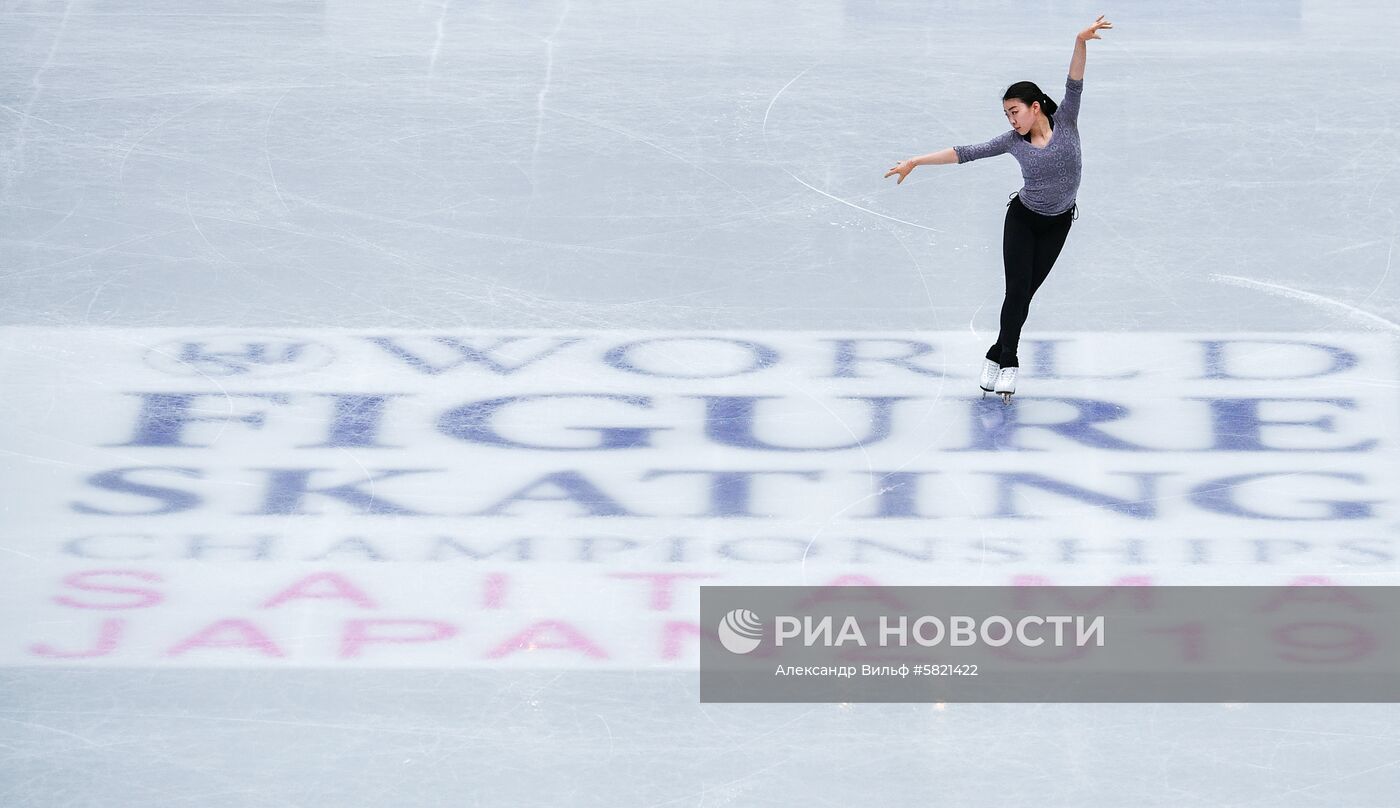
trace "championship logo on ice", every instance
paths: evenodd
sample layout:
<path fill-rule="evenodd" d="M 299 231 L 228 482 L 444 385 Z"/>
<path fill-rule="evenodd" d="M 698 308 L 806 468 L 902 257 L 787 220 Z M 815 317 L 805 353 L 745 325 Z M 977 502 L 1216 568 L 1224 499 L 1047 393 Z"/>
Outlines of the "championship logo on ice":
<path fill-rule="evenodd" d="M 173 340 L 149 347 L 144 362 L 150 367 L 167 375 L 202 377 L 270 377 L 291 375 L 313 371 L 329 365 L 334 358 L 334 352 L 328 347 L 315 341 L 271 335 L 243 335 L 232 334 L 189 340 Z"/>
<path fill-rule="evenodd" d="M 719 638 L 724 648 L 734 654 L 747 654 L 756 649 L 762 638 L 762 626 L 760 618 L 753 612 L 745 609 L 735 609 L 726 614 L 719 624 L 718 631 Z"/>

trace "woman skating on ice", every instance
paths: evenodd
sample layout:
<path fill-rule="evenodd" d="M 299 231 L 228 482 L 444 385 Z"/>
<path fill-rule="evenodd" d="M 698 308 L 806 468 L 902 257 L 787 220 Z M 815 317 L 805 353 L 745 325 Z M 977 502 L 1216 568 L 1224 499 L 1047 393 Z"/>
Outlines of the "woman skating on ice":
<path fill-rule="evenodd" d="M 1017 82 L 1003 96 L 1004 112 L 1013 129 L 985 143 L 946 149 L 899 162 L 884 177 L 898 175 L 900 184 L 916 166 L 963 163 L 1009 152 L 1020 164 L 1024 185 L 1008 204 L 1003 235 L 1005 290 L 997 342 L 987 351 L 979 383 L 983 391 L 999 393 L 1008 404 L 1016 388 L 1018 362 L 1017 349 L 1032 297 L 1046 279 L 1063 246 L 1076 213 L 1075 200 L 1081 177 L 1081 147 L 1077 124 L 1089 39 L 1101 39 L 1097 32 L 1113 26 L 1101 16 L 1077 36 L 1063 101 L 1058 105 L 1031 82 Z"/>

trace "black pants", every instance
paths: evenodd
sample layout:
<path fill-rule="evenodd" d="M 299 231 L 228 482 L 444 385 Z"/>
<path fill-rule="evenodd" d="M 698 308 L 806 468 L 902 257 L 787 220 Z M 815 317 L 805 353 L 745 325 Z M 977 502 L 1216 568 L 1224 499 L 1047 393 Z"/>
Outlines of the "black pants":
<path fill-rule="evenodd" d="M 986 357 L 1004 367 L 1019 367 L 1017 350 L 1022 328 L 1028 316 L 1031 299 L 1047 277 L 1063 247 L 1077 209 L 1076 205 L 1058 216 L 1047 216 L 1031 211 L 1022 204 L 1018 195 L 1013 195 L 1009 203 L 1004 226 L 1003 253 L 1005 272 L 1005 297 L 1000 316 L 1000 330 L 997 342 L 989 350 Z"/>

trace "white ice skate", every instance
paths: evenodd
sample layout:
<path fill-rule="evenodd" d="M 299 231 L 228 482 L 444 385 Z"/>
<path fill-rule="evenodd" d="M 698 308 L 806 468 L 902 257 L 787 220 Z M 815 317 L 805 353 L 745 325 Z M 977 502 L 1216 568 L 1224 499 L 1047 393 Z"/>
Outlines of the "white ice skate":
<path fill-rule="evenodd" d="M 1000 370 L 999 364 L 988 359 L 984 359 L 979 380 L 979 386 L 984 392 L 984 398 L 986 393 L 994 392 L 995 383 L 998 377 Z"/>
<path fill-rule="evenodd" d="M 1012 396 L 1016 390 L 1017 367 L 1001 368 L 997 376 L 994 388 L 994 392 L 1002 397 L 1004 404 L 1010 404 Z"/>

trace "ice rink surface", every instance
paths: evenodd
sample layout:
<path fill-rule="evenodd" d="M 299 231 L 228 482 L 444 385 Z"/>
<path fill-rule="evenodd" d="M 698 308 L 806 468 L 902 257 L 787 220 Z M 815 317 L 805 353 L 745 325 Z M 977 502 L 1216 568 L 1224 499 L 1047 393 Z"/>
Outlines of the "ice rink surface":
<path fill-rule="evenodd" d="M 1393 806 L 1400 802 L 1400 707 L 1362 704 L 727 705 L 698 703 L 694 620 L 700 583 L 1400 583 L 1400 281 L 1394 128 L 1400 18 L 1382 2 L 1084 3 L 740 2 L 0 1 L 0 727 L 0 806 L 788 806 L 792 805 Z M 974 397 L 976 364 L 998 327 L 1002 216 L 1021 178 L 1013 158 L 917 169 L 903 185 L 881 176 L 900 159 L 990 139 L 1004 130 L 1001 92 L 1028 79 L 1059 100 L 1077 32 L 1103 12 L 1116 26 L 1090 45 L 1080 123 L 1085 161 L 1078 220 L 1025 328 L 1022 391 L 1009 410 Z"/>

